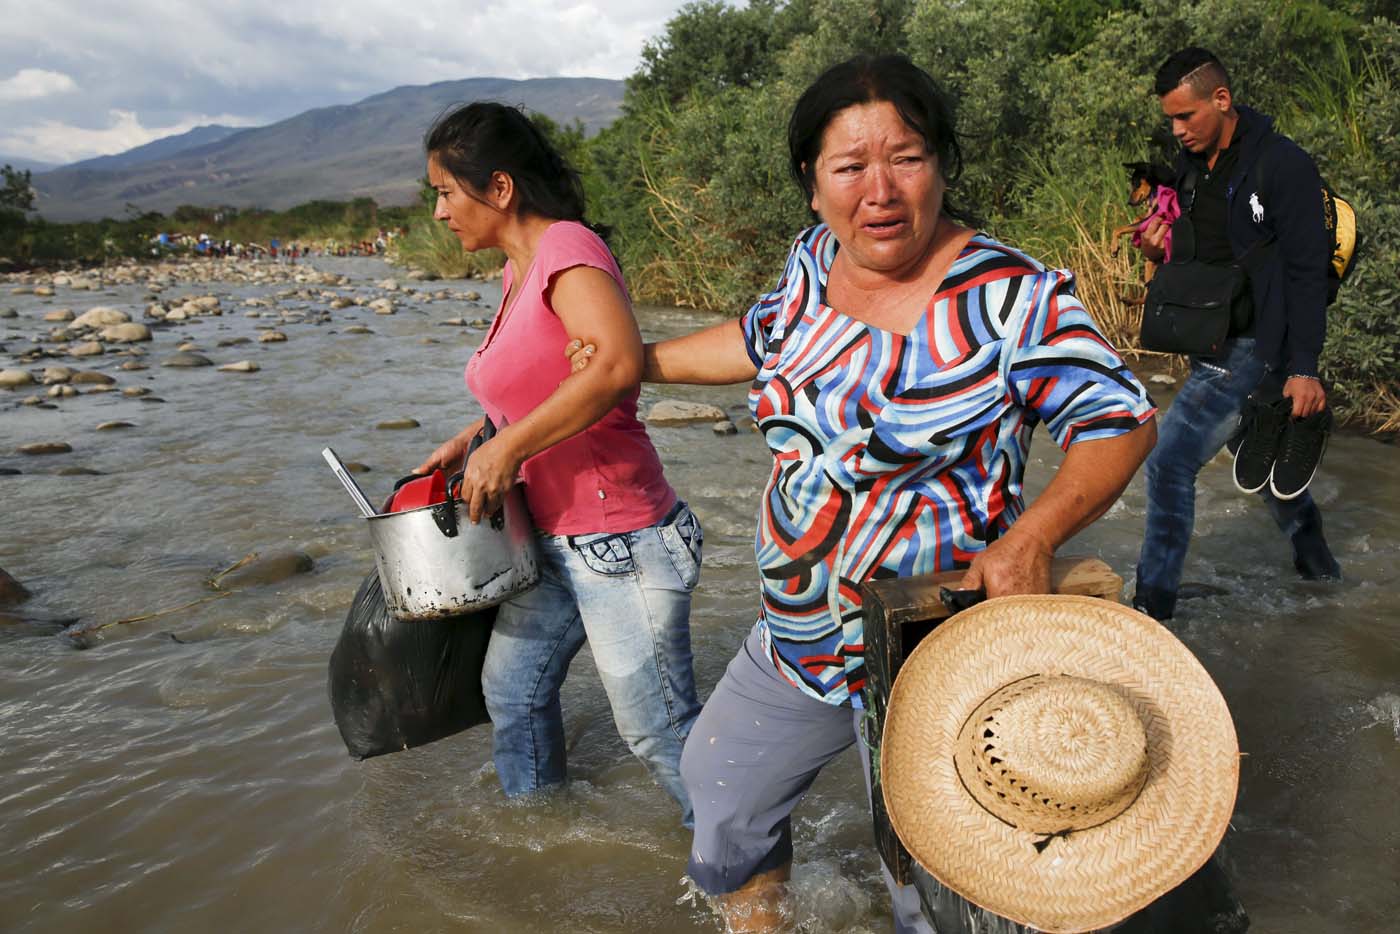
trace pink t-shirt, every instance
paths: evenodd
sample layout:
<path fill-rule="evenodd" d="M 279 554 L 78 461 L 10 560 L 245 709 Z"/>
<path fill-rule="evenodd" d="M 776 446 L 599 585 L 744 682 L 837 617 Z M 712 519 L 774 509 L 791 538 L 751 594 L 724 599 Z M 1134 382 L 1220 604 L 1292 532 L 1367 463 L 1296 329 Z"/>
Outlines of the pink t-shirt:
<path fill-rule="evenodd" d="M 631 531 L 657 523 L 676 502 L 676 494 L 665 478 L 659 458 L 637 414 L 638 387 L 596 424 L 526 460 L 521 469 L 526 498 L 536 527 L 557 535 Z M 518 422 L 544 401 L 571 372 L 563 351 L 570 337 L 544 296 L 556 275 L 577 265 L 604 269 L 626 291 L 622 274 L 606 244 L 585 225 L 565 220 L 551 225 L 540 239 L 536 255 L 506 314 L 504 299 L 487 336 L 464 370 L 468 387 L 497 426 Z M 503 295 L 510 294 L 514 271 L 508 263 L 503 277 Z"/>

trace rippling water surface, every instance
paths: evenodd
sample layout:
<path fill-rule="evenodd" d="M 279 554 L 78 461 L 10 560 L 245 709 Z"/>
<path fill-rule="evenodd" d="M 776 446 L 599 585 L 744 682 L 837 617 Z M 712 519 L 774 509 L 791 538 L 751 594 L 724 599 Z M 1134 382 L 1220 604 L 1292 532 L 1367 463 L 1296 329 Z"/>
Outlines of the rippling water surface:
<path fill-rule="evenodd" d="M 484 332 L 438 322 L 490 316 L 490 308 L 402 297 L 393 317 L 353 308 L 332 312 L 332 323 L 283 325 L 288 342 L 217 348 L 218 340 L 257 334 L 240 301 L 274 295 L 288 286 L 189 285 L 165 294 L 221 294 L 226 314 L 159 330 L 147 360 L 160 361 L 186 336 L 219 363 L 254 358 L 263 368 L 254 375 L 158 368 L 126 374 L 111 355 L 77 363 L 117 375 L 120 386 L 150 386 L 164 405 L 111 393 L 66 399 L 54 410 L 13 405 L 25 391 L 0 395 L 0 465 L 23 473 L 0 477 L 0 564 L 37 594 L 0 632 L 0 931 L 80 931 L 715 931 L 713 916 L 682 884 L 688 839 L 667 799 L 617 738 L 587 650 L 576 660 L 564 694 L 573 782 L 565 795 L 508 805 L 496 785 L 486 728 L 359 764 L 347 757 L 329 714 L 325 667 L 356 585 L 372 564 L 366 530 L 317 452 L 326 445 L 373 468 L 358 478 L 372 499 L 479 412 L 461 385 L 461 366 Z M 1360 438 L 1335 438 L 1315 487 L 1348 582 L 1334 586 L 1299 583 L 1263 505 L 1235 493 L 1224 462 L 1206 467 L 1187 577 L 1222 592 L 1183 604 L 1176 629 L 1216 678 L 1232 706 L 1246 759 L 1227 862 L 1258 931 L 1293 933 L 1389 931 L 1400 906 L 1400 583 L 1400 490 L 1395 447 Z M 708 693 L 752 623 L 757 596 L 751 546 L 757 500 L 770 460 L 756 433 L 719 438 L 704 426 L 652 430 L 671 479 L 706 525 L 706 562 L 692 617 L 698 681 Z M 796 814 L 799 929 L 813 933 L 890 928 L 854 752 L 827 769 Z M 165 615 L 107 627 L 74 641 L 53 620 L 76 616 L 85 629 L 183 606 L 211 596 L 207 578 L 250 553 L 306 552 L 315 569 Z M 1099 555 L 1130 578 L 1144 517 L 1140 479 L 1110 514 L 1064 551 Z M 123 285 L 104 294 L 0 295 L 22 317 L 0 321 L 0 345 L 47 329 L 36 322 L 50 308 L 111 304 L 140 315 L 145 289 Z M 376 260 L 316 261 L 353 279 L 340 293 L 371 295 L 388 270 Z M 645 388 L 643 406 L 664 395 L 711 402 L 743 416 L 744 389 Z M 705 321 L 680 309 L 641 309 L 647 336 L 679 334 Z M 1060 456 L 1038 436 L 1028 485 L 1042 488 Z M 73 453 L 41 458 L 12 453 L 20 443 L 68 440 Z M 375 423 L 404 415 L 422 422 L 416 431 L 375 430 Z M 475 288 L 492 304 L 500 291 L 482 283 L 433 284 L 459 294 Z M 289 297 L 279 306 L 321 311 L 325 302 Z M 97 423 L 122 419 L 135 428 L 96 433 Z M 101 475 L 60 475 L 76 465 Z"/>

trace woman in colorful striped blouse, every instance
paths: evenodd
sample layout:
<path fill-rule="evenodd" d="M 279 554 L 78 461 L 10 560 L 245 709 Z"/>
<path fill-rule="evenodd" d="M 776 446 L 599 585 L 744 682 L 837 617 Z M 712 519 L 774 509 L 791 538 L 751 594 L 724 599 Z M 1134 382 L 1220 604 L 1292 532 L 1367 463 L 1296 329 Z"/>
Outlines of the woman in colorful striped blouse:
<path fill-rule="evenodd" d="M 1141 384 L 1095 327 L 1073 292 L 1073 278 L 965 226 L 944 196 L 961 163 L 949 105 L 932 79 L 902 56 L 854 59 L 827 70 L 799 99 L 789 125 L 790 166 L 820 222 L 796 237 L 778 285 L 739 319 L 646 348 L 644 380 L 703 384 L 750 382 L 749 406 L 775 458 L 761 505 L 755 546 L 762 585 L 757 625 L 702 710 L 684 749 L 681 772 L 696 811 L 689 875 L 746 931 L 776 921 L 792 855 L 789 814 L 824 765 L 856 741 L 865 679 L 861 581 L 967 568 L 962 586 L 996 595 L 1047 592 L 1053 550 L 1108 509 L 1153 446 L 1155 409 Z M 1023 503 L 1022 478 L 1032 429 L 1042 421 L 1067 454 L 1059 472 L 1032 505 Z M 899 930 L 928 930 L 912 888 L 900 889 L 887 874 Z"/>

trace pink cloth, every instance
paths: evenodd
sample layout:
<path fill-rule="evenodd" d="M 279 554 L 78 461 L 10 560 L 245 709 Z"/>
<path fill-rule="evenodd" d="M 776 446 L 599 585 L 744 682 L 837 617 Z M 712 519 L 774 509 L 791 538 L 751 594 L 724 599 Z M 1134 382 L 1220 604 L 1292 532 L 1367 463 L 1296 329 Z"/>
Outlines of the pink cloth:
<path fill-rule="evenodd" d="M 1170 226 L 1182 215 L 1177 194 L 1173 188 L 1163 185 L 1158 185 L 1151 195 L 1153 206 L 1152 212 L 1138 226 L 1130 241 L 1134 247 L 1140 247 L 1142 234 L 1154 218 L 1161 218 L 1168 227 L 1164 244 L 1165 251 L 1163 261 L 1169 263 L 1171 255 L 1171 233 Z"/>
<path fill-rule="evenodd" d="M 597 423 L 527 460 L 521 468 L 526 498 L 537 528 L 558 535 L 629 531 L 653 525 L 674 505 L 677 496 L 664 477 L 661 462 L 637 414 L 638 387 Z M 626 291 L 621 271 L 605 243 L 583 224 L 557 221 L 540 238 L 536 256 L 507 312 L 503 302 L 485 339 L 464 370 L 468 387 L 497 426 L 520 421 L 550 396 L 571 371 L 563 349 L 570 338 L 544 296 L 556 275 L 577 265 L 603 269 Z M 507 263 L 502 284 L 503 296 L 510 293 L 514 273 Z"/>

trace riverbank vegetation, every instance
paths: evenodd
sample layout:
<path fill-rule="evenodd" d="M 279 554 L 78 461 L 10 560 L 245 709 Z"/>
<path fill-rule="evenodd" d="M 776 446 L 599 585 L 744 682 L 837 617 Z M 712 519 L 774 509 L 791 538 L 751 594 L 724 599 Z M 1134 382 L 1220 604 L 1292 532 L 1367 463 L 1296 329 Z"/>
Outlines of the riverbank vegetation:
<path fill-rule="evenodd" d="M 785 119 L 798 95 L 825 66 L 857 53 L 903 52 L 955 94 L 967 166 L 948 196 L 980 217 L 986 230 L 1052 264 L 1076 271 L 1080 297 L 1116 345 L 1136 356 L 1140 316 L 1141 258 L 1132 248 L 1113 252 L 1109 232 L 1138 216 L 1127 204 L 1127 161 L 1169 162 L 1175 149 L 1151 88 L 1155 69 L 1170 52 L 1188 43 L 1209 46 L 1230 66 L 1237 99 L 1275 117 L 1279 128 L 1312 153 L 1329 184 L 1354 202 L 1366 241 L 1355 271 L 1331 309 L 1323 366 L 1340 416 L 1375 429 L 1400 427 L 1400 287 L 1394 283 L 1400 252 L 1400 34 L 1395 3 L 1360 0 L 977 0 L 754 0 L 741 10 L 706 0 L 686 6 L 648 47 L 639 70 L 629 79 L 623 118 L 590 141 L 586 181 L 593 213 L 617 228 L 613 243 L 638 299 L 738 312 L 775 281 L 792 235 L 811 220 L 786 167 Z"/>

